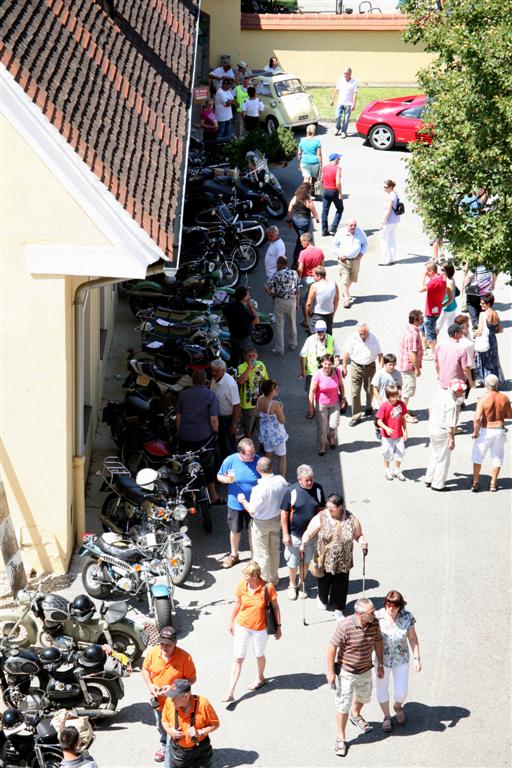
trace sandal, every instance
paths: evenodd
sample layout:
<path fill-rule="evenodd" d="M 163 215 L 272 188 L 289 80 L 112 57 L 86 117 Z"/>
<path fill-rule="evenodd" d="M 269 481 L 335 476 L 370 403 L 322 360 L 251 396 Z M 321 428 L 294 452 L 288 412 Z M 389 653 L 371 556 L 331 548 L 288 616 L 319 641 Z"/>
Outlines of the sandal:
<path fill-rule="evenodd" d="M 498 491 L 498 487 L 497 484 L 492 484 L 491 482 L 490 487 L 490 491 L 492 492 L 496 492 Z"/>
<path fill-rule="evenodd" d="M 476 492 L 475 493 L 480 491 L 480 487 L 478 482 L 474 483 L 472 483 L 471 490 L 472 492 Z"/>
<path fill-rule="evenodd" d="M 239 556 L 234 556 L 230 554 L 225 558 L 224 559 L 222 564 L 224 569 L 228 569 L 239 563 Z"/>
<path fill-rule="evenodd" d="M 342 757 L 346 756 L 347 750 L 347 746 L 346 742 L 341 739 L 337 738 L 335 742 L 335 754 L 338 756 L 342 756 Z"/>
<path fill-rule="evenodd" d="M 395 710 L 397 723 L 400 725 L 404 725 L 406 721 L 406 717 L 403 708 L 397 709 L 395 706 L 394 709 Z"/>
<path fill-rule="evenodd" d="M 366 733 L 372 730 L 373 726 L 369 723 L 361 716 L 355 716 L 351 713 L 349 717 L 351 723 L 360 729 L 362 732 Z"/>
<path fill-rule="evenodd" d="M 391 717 L 385 717 L 383 720 L 382 727 L 382 731 L 387 732 L 391 732 L 393 728 L 392 723 Z"/>

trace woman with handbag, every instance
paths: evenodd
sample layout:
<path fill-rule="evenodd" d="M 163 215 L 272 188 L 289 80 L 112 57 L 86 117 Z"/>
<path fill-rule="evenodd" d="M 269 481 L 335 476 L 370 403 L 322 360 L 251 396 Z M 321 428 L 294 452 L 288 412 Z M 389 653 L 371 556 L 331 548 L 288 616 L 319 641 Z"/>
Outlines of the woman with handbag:
<path fill-rule="evenodd" d="M 282 477 L 286 476 L 287 461 L 286 456 L 286 443 L 288 435 L 284 426 L 286 420 L 282 403 L 276 399 L 278 392 L 278 383 L 274 380 L 268 379 L 261 383 L 261 394 L 257 401 L 256 407 L 259 418 L 259 430 L 260 440 L 263 445 L 266 457 L 272 459 L 274 453 L 278 457 L 279 465 L 279 473 Z"/>
<path fill-rule="evenodd" d="M 234 693 L 250 643 L 252 643 L 257 663 L 257 677 L 249 690 L 258 690 L 267 683 L 264 674 L 266 664 L 265 651 L 268 634 L 274 634 L 277 641 L 281 636 L 281 617 L 275 588 L 272 583 L 266 583 L 261 577 L 261 569 L 257 562 L 251 560 L 242 570 L 243 578 L 236 587 L 236 598 L 229 622 L 229 632 L 234 636 L 234 656 L 229 691 L 223 701 L 228 702 L 234 701 Z"/>
<path fill-rule="evenodd" d="M 322 610 L 327 610 L 330 602 L 334 609 L 337 620 L 342 619 L 348 593 L 349 573 L 353 566 L 353 542 L 357 541 L 361 546 L 364 556 L 368 551 L 368 544 L 364 539 L 360 521 L 351 513 L 345 509 L 343 497 L 335 493 L 328 496 L 325 509 L 313 518 L 302 537 L 300 551 L 304 552 L 309 540 L 318 535 L 313 562 L 310 566 L 311 573 L 317 578 L 318 588 L 317 605 Z"/>
<path fill-rule="evenodd" d="M 492 374 L 498 377 L 499 381 L 503 381 L 503 373 L 501 369 L 496 335 L 503 332 L 503 327 L 498 313 L 493 309 L 494 297 L 492 293 L 482 295 L 480 302 L 481 306 L 481 312 L 479 316 L 478 328 L 474 333 L 475 350 L 477 354 L 476 365 L 476 378 L 475 383 L 477 387 L 483 387 L 486 375 Z"/>
<path fill-rule="evenodd" d="M 336 437 L 340 416 L 340 403 L 343 408 L 345 401 L 343 378 L 340 370 L 334 366 L 334 359 L 332 355 L 326 354 L 321 359 L 321 368 L 312 376 L 309 394 L 308 407 L 308 416 L 312 416 L 316 410 L 318 444 L 319 443 L 318 455 L 324 456 L 326 451 L 327 432 L 329 434 L 329 442 L 331 449 L 336 449 Z"/>

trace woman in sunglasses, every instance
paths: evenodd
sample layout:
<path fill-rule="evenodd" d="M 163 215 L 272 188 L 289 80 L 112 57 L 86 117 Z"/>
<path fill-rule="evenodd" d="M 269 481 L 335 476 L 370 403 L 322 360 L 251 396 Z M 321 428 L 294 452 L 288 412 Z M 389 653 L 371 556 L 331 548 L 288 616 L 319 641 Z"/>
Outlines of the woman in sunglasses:
<path fill-rule="evenodd" d="M 384 647 L 384 674 L 383 678 L 374 677 L 376 696 L 384 715 L 382 730 L 389 733 L 393 728 L 390 711 L 389 692 L 389 682 L 392 675 L 394 692 L 396 720 L 399 725 L 404 725 L 406 721 L 403 705 L 408 689 L 409 657 L 409 644 L 413 652 L 415 672 L 421 672 L 421 665 L 418 639 L 415 628 L 415 618 L 409 611 L 405 610 L 406 603 L 401 593 L 395 590 L 387 592 L 384 603 L 384 607 L 375 613 L 379 621 Z"/>

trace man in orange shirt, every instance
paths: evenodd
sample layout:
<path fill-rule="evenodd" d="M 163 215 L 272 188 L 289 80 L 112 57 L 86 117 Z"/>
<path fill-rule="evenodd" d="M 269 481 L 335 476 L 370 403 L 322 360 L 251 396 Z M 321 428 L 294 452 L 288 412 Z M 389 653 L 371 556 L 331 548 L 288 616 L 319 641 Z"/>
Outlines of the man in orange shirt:
<path fill-rule="evenodd" d="M 166 699 L 162 713 L 162 725 L 168 735 L 166 768 L 210 768 L 212 759 L 212 750 L 209 734 L 219 727 L 219 718 L 210 703 L 205 697 L 191 694 L 191 685 L 189 680 L 183 679 L 176 679 L 166 692 Z"/>
<path fill-rule="evenodd" d="M 163 762 L 165 757 L 165 747 L 168 735 L 162 725 L 162 712 L 166 699 L 166 693 L 174 681 L 178 679 L 187 679 L 192 685 L 196 680 L 196 671 L 194 663 L 190 655 L 181 649 L 177 647 L 177 631 L 171 626 L 162 628 L 159 639 L 159 645 L 151 647 L 144 660 L 142 674 L 150 693 L 151 701 L 155 714 L 156 724 L 160 734 L 160 747 L 155 754 L 154 758 L 156 762 Z"/>

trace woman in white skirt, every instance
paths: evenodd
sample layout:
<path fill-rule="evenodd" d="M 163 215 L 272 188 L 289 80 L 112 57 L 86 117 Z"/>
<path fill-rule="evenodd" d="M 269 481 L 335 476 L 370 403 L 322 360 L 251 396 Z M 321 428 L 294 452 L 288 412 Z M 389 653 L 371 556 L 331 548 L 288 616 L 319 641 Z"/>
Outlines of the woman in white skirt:
<path fill-rule="evenodd" d="M 380 234 L 381 252 L 381 260 L 378 264 L 382 266 L 391 265 L 396 262 L 396 227 L 400 221 L 400 217 L 396 212 L 397 205 L 399 200 L 398 196 L 395 190 L 395 182 L 389 179 L 384 182 L 385 202 Z"/>
<path fill-rule="evenodd" d="M 383 608 L 376 612 L 383 638 L 384 656 L 384 675 L 382 679 L 374 675 L 374 681 L 377 700 L 384 714 L 382 728 L 383 732 L 390 732 L 393 728 L 390 711 L 390 699 L 389 692 L 390 678 L 393 677 L 394 708 L 396 715 L 396 720 L 399 725 L 404 725 L 406 721 L 403 704 L 407 695 L 408 687 L 409 661 L 409 644 L 412 648 L 414 660 L 414 668 L 416 672 L 421 672 L 421 664 L 418 638 L 414 627 L 415 623 L 415 618 L 410 612 L 405 610 L 406 603 L 401 593 L 395 590 L 387 592 Z"/>

